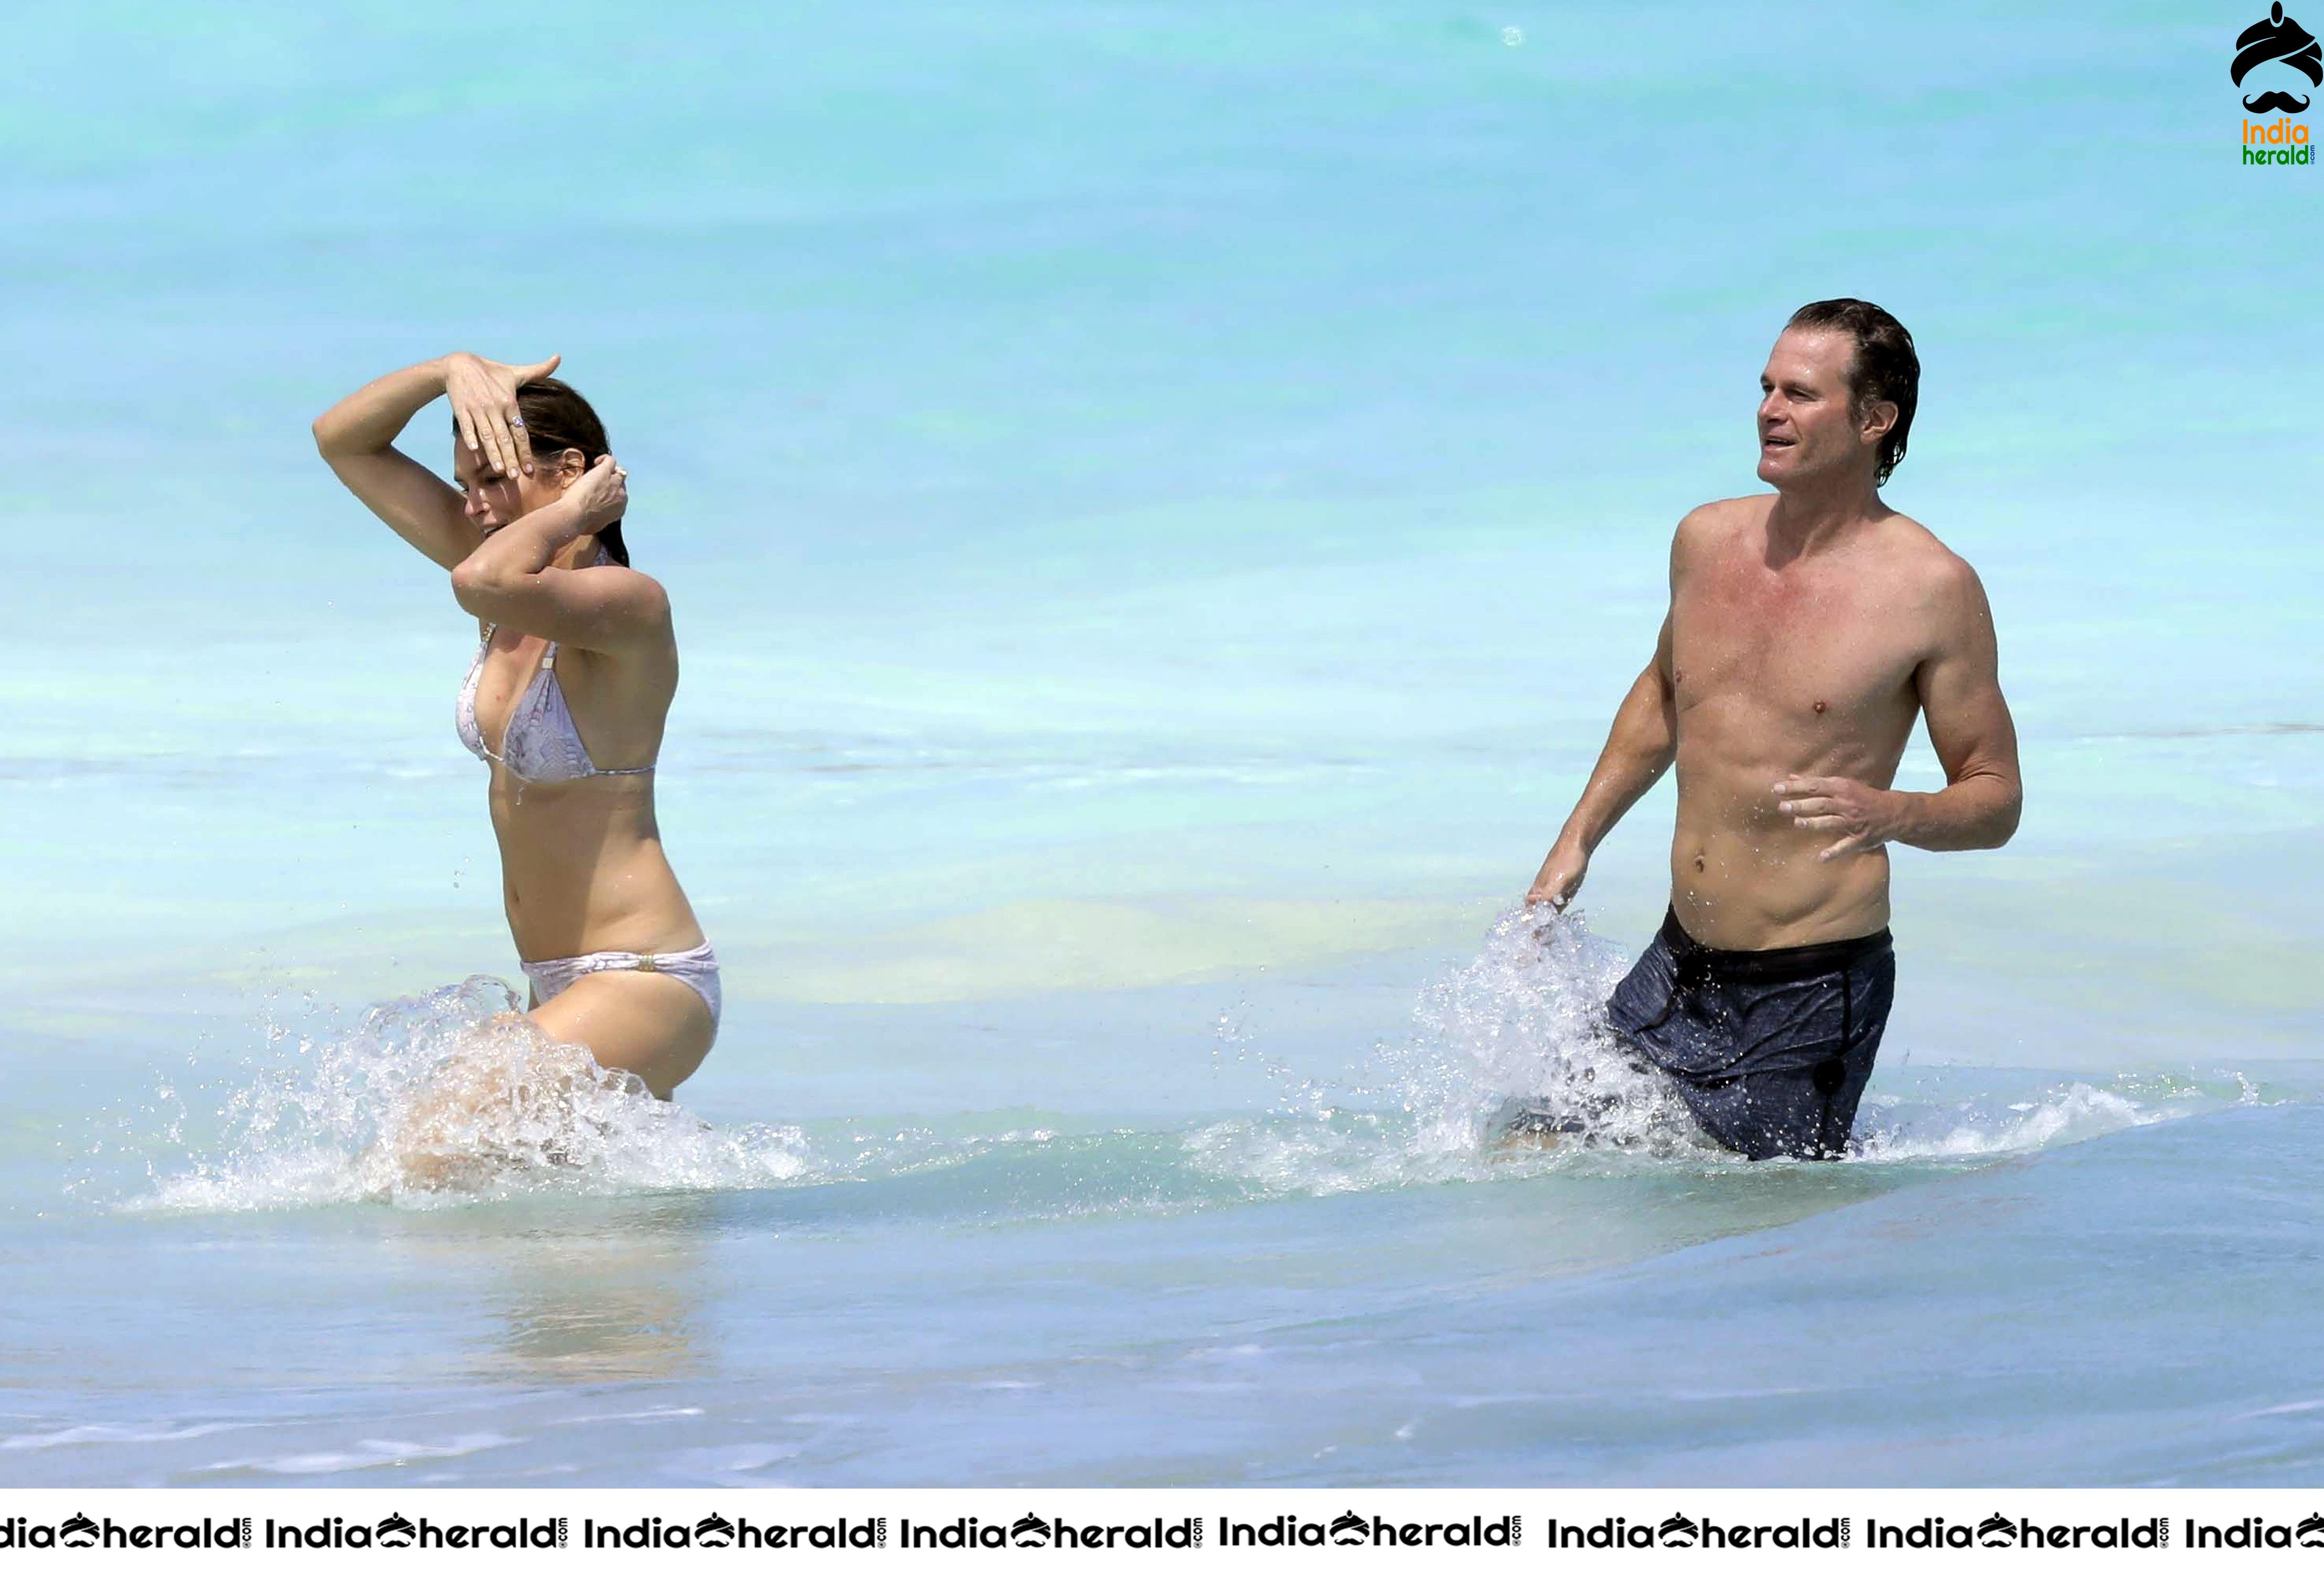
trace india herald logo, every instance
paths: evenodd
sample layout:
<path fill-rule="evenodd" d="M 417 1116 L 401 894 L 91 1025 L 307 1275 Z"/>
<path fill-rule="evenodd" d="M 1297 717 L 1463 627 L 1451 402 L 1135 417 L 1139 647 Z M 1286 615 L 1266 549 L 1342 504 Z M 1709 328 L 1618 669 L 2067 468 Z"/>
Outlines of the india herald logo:
<path fill-rule="evenodd" d="M 2231 80 L 2239 88 L 2253 70 L 2275 60 L 2303 74 L 2311 87 L 2324 86 L 2324 49 L 2319 49 L 2319 41 L 2285 13 L 2280 0 L 2272 6 L 2269 17 L 2247 28 L 2236 39 L 2237 51 L 2230 67 Z M 2304 113 L 2311 100 L 2278 88 L 2264 87 L 2269 77 L 2261 78 L 2262 91 L 2244 99 L 2244 108 L 2253 115 L 2278 112 L 2292 115 Z M 2280 70 L 2267 74 L 2281 78 Z"/>
<path fill-rule="evenodd" d="M 2239 156 L 2244 166 L 2279 170 L 2312 166 L 2316 153 L 2308 125 L 2298 118 L 2310 106 L 2311 98 L 2289 89 L 2294 80 L 2308 87 L 2324 87 L 2324 46 L 2294 19 L 2286 15 L 2279 0 L 2266 18 L 2244 30 L 2236 39 L 2237 49 L 2229 69 L 2234 85 L 2254 90 L 2241 100 L 2246 117 L 2242 121 Z"/>

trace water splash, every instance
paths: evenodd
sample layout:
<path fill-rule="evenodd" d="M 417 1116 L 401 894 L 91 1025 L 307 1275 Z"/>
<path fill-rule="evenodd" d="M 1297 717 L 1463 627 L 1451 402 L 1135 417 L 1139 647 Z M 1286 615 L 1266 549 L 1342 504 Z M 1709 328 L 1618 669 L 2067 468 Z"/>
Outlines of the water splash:
<path fill-rule="evenodd" d="M 212 1112 L 196 1077 L 161 1083 L 117 1155 L 144 1149 L 146 1184 L 126 1200 L 88 1200 L 143 1210 L 247 1210 L 373 1201 L 423 1207 L 502 1197 L 876 1184 L 862 1204 L 908 1216 L 1008 1218 L 1119 1211 L 1166 1213 L 1253 1200 L 1571 1174 L 1734 1173 L 1754 1166 L 1702 1138 L 1674 1092 L 1602 1034 L 1599 1011 L 1629 959 L 1572 913 L 1553 922 L 1522 909 L 1498 920 L 1473 957 L 1421 989 L 1407 1035 L 1377 1045 L 1346 1077 L 1306 1076 L 1266 1050 L 1240 1007 L 1220 1019 L 1220 1051 L 1263 1065 L 1276 1086 L 1270 1108 L 1189 1130 L 1067 1131 L 1029 1111 L 900 1122 L 865 1116 L 817 1123 L 813 1142 L 801 1128 L 755 1124 L 718 1130 L 535 1029 L 505 984 L 486 977 L 374 1007 L 352 1030 L 276 1030 L 267 1062 L 238 1072 Z M 2124 1076 L 2107 1082 L 1901 1064 L 1877 1075 L 1858 1121 L 1858 1165 L 1969 1166 L 2257 1099 L 2246 1081 Z M 1570 1118 L 1575 1131 L 1545 1148 L 1501 1148 L 1487 1138 L 1490 1117 L 1510 1098 L 1533 1099 Z"/>
<path fill-rule="evenodd" d="M 1484 1140 L 1487 1121 L 1508 1099 L 1526 1099 L 1584 1144 L 1662 1153 L 1712 1151 L 1665 1078 L 1654 1073 L 1619 1048 L 1600 1026 L 1603 1003 L 1628 968 L 1629 960 L 1615 944 L 1592 935 L 1579 911 L 1547 918 L 1538 907 L 1519 907 L 1498 920 L 1475 960 L 1450 971 L 1423 990 L 1415 1009 L 1415 1033 L 1390 1056 L 1406 1092 L 1405 1107 L 1433 1127 L 1435 1140 L 1475 1145 Z"/>
<path fill-rule="evenodd" d="M 1605 1172 L 1649 1167 L 1738 1170 L 1754 1166 L 1704 1137 L 1668 1081 L 1625 1053 L 1600 1025 L 1602 1004 L 1631 963 L 1620 948 L 1591 934 L 1579 911 L 1548 919 L 1536 908 L 1517 908 L 1497 920 L 1474 960 L 1449 970 L 1420 991 L 1408 1036 L 1375 1046 L 1365 1079 L 1346 1083 L 1302 1077 L 1269 1063 L 1281 1091 L 1268 1118 L 1222 1121 L 1189 1135 L 1185 1148 L 1198 1170 L 1235 1178 L 1262 1195 L 1322 1194 L 1397 1186 L 1525 1178 L 1553 1171 Z M 2079 1142 L 2181 1116 L 2253 1102 L 2258 1093 L 2239 1073 L 2209 1080 L 2124 1074 L 2108 1083 L 2037 1081 L 2034 1072 L 2014 1091 L 1940 1100 L 1879 1091 L 1864 1100 L 1850 1163 L 1929 1165 L 1973 1163 Z M 1527 1100 L 1566 1128 L 1554 1145 L 1499 1148 L 1488 1135 L 1494 1113 L 1511 1099 Z M 1220 1035 L 1247 1058 L 1256 1053 L 1239 1017 L 1222 1019 Z M 1931 1069 L 1912 1078 L 1916 1087 L 1946 1085 L 1947 1073 Z"/>
<path fill-rule="evenodd" d="M 1280 1090 L 1268 1119 L 1221 1121 L 1187 1137 L 1188 1159 L 1204 1171 L 1238 1176 L 1266 1194 L 1327 1194 L 1353 1190 L 1518 1177 L 1571 1164 L 1584 1149 L 1606 1146 L 1724 1158 L 1699 1136 L 1683 1105 L 1662 1081 L 1630 1063 L 1596 1028 L 1600 1007 L 1628 964 L 1618 947 L 1591 934 L 1578 912 L 1548 920 L 1538 909 L 1518 908 L 1497 921 L 1474 960 L 1449 970 L 1420 991 L 1408 1035 L 1375 1045 L 1360 1078 L 1348 1082 L 1299 1077 L 1277 1063 L 1267 1065 Z M 1590 1136 L 1558 1149 L 1495 1151 L 1484 1140 L 1487 1122 L 1512 1097 L 1537 1099 L 1586 1126 Z M 1251 1055 L 1247 1035 L 1237 1033 L 1239 1053 Z"/>
<path fill-rule="evenodd" d="M 219 1150 L 172 1173 L 149 1164 L 152 1191 L 124 1204 L 137 1210 L 244 1210 L 374 1200 L 420 1206 L 544 1191 L 623 1192 L 751 1188 L 796 1180 L 810 1167 L 798 1130 L 753 1125 L 720 1131 L 676 1105 L 652 1099 L 634 1076 L 601 1068 L 582 1045 L 555 1043 L 521 1013 L 515 992 L 498 979 L 476 975 L 459 984 L 374 1007 L 353 1031 L 309 1036 L 281 1028 L 271 1033 L 277 1056 L 218 1108 Z M 174 1108 L 164 1150 L 183 1153 L 182 1120 Z M 173 1107 L 183 1100 L 165 1085 L 161 1097 Z"/>

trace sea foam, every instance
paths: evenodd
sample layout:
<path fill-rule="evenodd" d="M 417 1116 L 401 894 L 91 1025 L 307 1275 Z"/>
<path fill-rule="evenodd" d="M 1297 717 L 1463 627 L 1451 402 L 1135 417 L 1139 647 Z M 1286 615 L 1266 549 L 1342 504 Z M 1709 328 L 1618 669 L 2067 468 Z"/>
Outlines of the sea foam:
<path fill-rule="evenodd" d="M 219 1108 L 220 1149 L 174 1172 L 154 1163 L 152 1191 L 126 1204 L 143 1210 L 245 1210 L 370 1200 L 421 1206 L 548 1191 L 621 1192 L 753 1188 L 796 1180 L 810 1167 L 796 1128 L 755 1125 L 717 1130 L 677 1104 L 650 1098 L 634 1076 L 601 1068 L 583 1046 L 555 1043 L 521 1013 L 515 992 L 499 979 L 481 977 L 372 1007 L 351 1032 L 275 1032 L 277 1055 Z"/>
<path fill-rule="evenodd" d="M 1357 1053 L 1346 1076 L 1309 1076 L 1270 1063 L 1277 1093 L 1270 1108 L 1181 1131 L 1015 1129 L 965 1115 L 937 1127 L 862 1117 L 829 1123 L 813 1143 L 798 1127 L 754 1123 L 717 1128 L 538 1030 L 501 980 L 484 976 L 371 1008 L 352 1030 L 278 1031 L 268 1060 L 245 1069 L 217 1109 L 217 1139 L 198 1145 L 184 1138 L 184 1099 L 162 1088 L 170 1122 L 142 1191 L 120 1204 L 137 1210 L 235 1211 L 374 1201 L 417 1208 L 528 1195 L 746 1190 L 932 1176 L 942 1170 L 975 1169 L 947 1189 L 962 1216 L 1065 1210 L 1173 1212 L 1231 1200 L 1523 1179 L 1549 1173 L 1740 1169 L 1745 1161 L 1706 1140 L 1664 1078 L 1635 1062 L 1599 1026 L 1602 1004 L 1629 961 L 1574 912 L 1557 918 L 1520 908 L 1495 923 L 1474 958 L 1445 970 L 1418 991 L 1409 1032 Z M 2060 1145 L 2257 1099 L 2242 1080 L 2120 1076 L 2104 1083 L 2024 1072 L 1993 1077 L 1928 1067 L 1877 1072 L 1858 1118 L 1852 1164 L 1956 1167 Z M 1545 1105 L 1572 1129 L 1545 1147 L 1497 1148 L 1487 1136 L 1493 1112 L 1513 1097 Z M 1231 1014 L 1219 1036 L 1245 1058 L 1264 1053 Z"/>
<path fill-rule="evenodd" d="M 1665 1079 L 1636 1062 L 1599 1025 L 1603 1003 L 1631 963 L 1625 952 L 1591 931 L 1578 910 L 1552 918 L 1532 906 L 1502 915 L 1472 960 L 1447 970 L 1420 990 L 1408 1035 L 1377 1045 L 1351 1080 L 1306 1078 L 1271 1065 L 1281 1093 L 1267 1118 L 1222 1120 L 1189 1135 L 1185 1149 L 1196 1167 L 1239 1178 L 1265 1194 L 1323 1194 L 1402 1185 L 1522 1178 L 1548 1171 L 1679 1165 L 1744 1168 L 1746 1161 L 1705 1138 Z M 2008 1092 L 1943 1099 L 1876 1090 L 1861 1105 L 1850 1164 L 1954 1165 L 2059 1146 L 2173 1118 L 2257 1100 L 2246 1079 L 2123 1075 L 2103 1085 L 2026 1072 Z M 1486 1134 L 1494 1112 L 1512 1098 L 1536 1102 L 1572 1128 L 1553 1145 L 1496 1150 Z M 1245 1030 L 1231 1017 L 1221 1021 L 1221 1035 L 1250 1053 Z"/>

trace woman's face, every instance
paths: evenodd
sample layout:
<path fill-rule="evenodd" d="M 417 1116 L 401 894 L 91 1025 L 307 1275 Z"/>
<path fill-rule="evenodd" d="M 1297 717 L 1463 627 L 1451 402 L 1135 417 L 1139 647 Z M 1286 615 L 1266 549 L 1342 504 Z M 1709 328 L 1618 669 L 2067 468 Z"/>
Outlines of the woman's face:
<path fill-rule="evenodd" d="M 481 530 L 498 529 L 558 499 L 568 481 L 565 467 L 542 455 L 536 455 L 533 474 L 505 477 L 494 475 L 488 462 L 456 436 L 454 439 L 454 476 L 462 492 L 466 516 Z"/>

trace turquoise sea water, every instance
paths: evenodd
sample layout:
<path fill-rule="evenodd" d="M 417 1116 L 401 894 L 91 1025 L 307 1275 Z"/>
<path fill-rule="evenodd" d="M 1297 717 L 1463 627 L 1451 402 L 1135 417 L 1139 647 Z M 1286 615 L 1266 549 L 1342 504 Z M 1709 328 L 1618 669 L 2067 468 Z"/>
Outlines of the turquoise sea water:
<path fill-rule="evenodd" d="M 2309 170 L 2245 170 L 2227 61 L 2243 8 L 1795 8 L 1778 29 L 1728 8 L 948 7 L 487 11 L 36 7 L 0 68 L 0 420 L 11 472 L 0 744 L 0 1484 L 136 1482 L 2313 1481 L 2316 1191 L 2324 704 L 2313 641 L 2317 199 Z M 1692 502 L 1748 490 L 1757 371 L 1785 312 L 1835 292 L 1880 299 L 1916 332 L 1927 372 L 1911 455 L 1889 492 L 1983 572 L 2029 782 L 2025 828 L 2000 854 L 1896 857 L 1900 996 L 1854 1164 L 1749 1168 L 1694 1149 L 1488 1160 L 1474 1118 L 1572 1044 L 1572 1016 L 1659 915 L 1668 788 L 1639 806 L 1591 874 L 1588 943 L 1538 947 L 1496 923 L 1526 884 L 1654 638 L 1668 529 Z M 336 489 L 307 440 L 311 416 L 376 372 L 451 348 L 566 357 L 632 474 L 632 549 L 672 590 L 687 667 L 659 787 L 670 851 L 728 967 L 725 1035 L 675 1112 L 606 1111 L 589 1164 L 519 1174 L 479 1199 L 369 1200 L 360 1154 L 401 1083 L 493 1004 L 469 974 L 513 976 L 478 773 L 449 727 L 472 632 L 437 576 Z"/>

